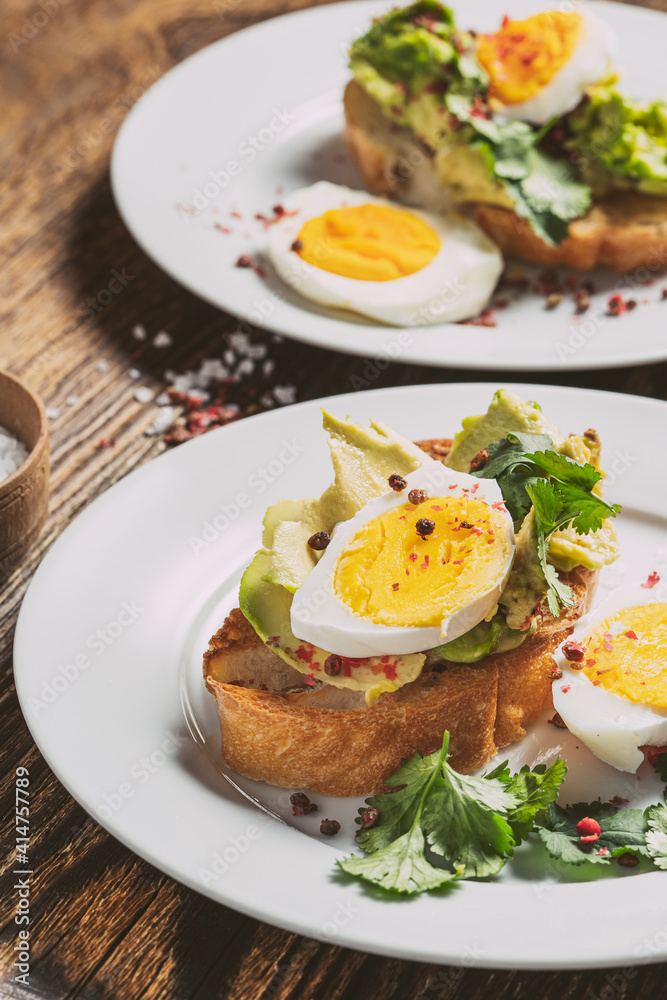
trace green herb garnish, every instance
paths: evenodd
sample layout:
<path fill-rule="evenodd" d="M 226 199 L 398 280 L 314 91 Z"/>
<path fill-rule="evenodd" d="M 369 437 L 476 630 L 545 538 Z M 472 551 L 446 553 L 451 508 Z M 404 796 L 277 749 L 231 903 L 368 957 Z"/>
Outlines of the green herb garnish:
<path fill-rule="evenodd" d="M 571 524 L 579 535 L 600 529 L 605 518 L 614 516 L 622 510 L 619 504 L 610 504 L 592 490 L 603 477 L 591 464 L 582 465 L 555 451 L 550 436 L 516 432 L 488 446 L 488 458 L 484 466 L 473 474 L 479 478 L 496 479 L 517 531 L 532 506 L 535 512 L 535 527 L 538 555 L 541 569 L 548 586 L 546 597 L 550 613 L 557 618 L 561 608 L 571 606 L 573 599 L 570 587 L 561 582 L 555 569 L 548 560 L 549 540 L 553 533 Z"/>
<path fill-rule="evenodd" d="M 549 856 L 565 867 L 590 863 L 605 864 L 628 853 L 650 859 L 656 867 L 667 870 L 667 808 L 661 803 L 642 809 L 620 809 L 612 802 L 579 803 L 564 808 L 554 802 L 568 769 L 560 757 L 550 766 L 524 767 L 512 776 L 505 761 L 484 776 L 461 776 L 447 764 L 449 735 L 446 731 L 440 751 L 406 760 L 386 782 L 392 792 L 367 798 L 366 804 L 378 812 L 374 827 L 358 831 L 357 844 L 366 852 L 364 856 L 352 855 L 336 862 L 342 871 L 391 891 L 408 894 L 441 887 L 461 879 L 484 878 L 498 873 L 528 836 L 539 838 Z M 583 841 L 577 826 L 583 819 L 595 821 L 599 836 L 589 842 Z"/>
<path fill-rule="evenodd" d="M 559 759 L 549 768 L 524 769 L 512 778 L 504 764 L 488 775 L 479 777 L 460 775 L 447 764 L 449 734 L 445 733 L 441 750 L 423 758 L 417 753 L 386 782 L 394 792 L 366 799 L 367 805 L 377 809 L 379 818 L 374 827 L 359 832 L 357 843 L 366 853 L 365 857 L 351 856 L 337 862 L 343 871 L 388 889 L 404 893 L 413 893 L 445 884 L 459 878 L 479 878 L 498 873 L 531 827 L 534 815 L 553 801 L 566 771 L 564 763 Z"/>
<path fill-rule="evenodd" d="M 587 861 L 594 863 L 607 863 L 613 858 L 626 853 L 647 855 L 649 851 L 647 844 L 647 836 L 649 829 L 645 812 L 639 809 L 628 809 L 618 810 L 613 804 L 597 802 L 579 803 L 565 809 L 553 803 L 536 819 L 536 830 L 549 855 L 554 859 L 577 866 Z M 577 830 L 577 823 L 585 817 L 598 821 L 601 833 L 598 839 L 591 843 L 582 843 Z"/>

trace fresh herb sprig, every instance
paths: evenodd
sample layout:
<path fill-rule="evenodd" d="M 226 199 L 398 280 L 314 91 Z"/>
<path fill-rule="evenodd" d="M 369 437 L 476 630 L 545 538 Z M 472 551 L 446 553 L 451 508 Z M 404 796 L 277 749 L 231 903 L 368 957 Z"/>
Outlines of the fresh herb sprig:
<path fill-rule="evenodd" d="M 570 221 L 583 215 L 591 205 L 592 195 L 590 187 L 577 181 L 574 170 L 568 162 L 547 156 L 538 146 L 552 126 L 552 121 L 538 131 L 523 121 L 498 122 L 479 113 L 479 103 L 475 100 L 484 92 L 476 79 L 474 87 L 466 80 L 449 90 L 445 97 L 446 107 L 455 119 L 470 126 L 475 134 L 470 147 L 480 149 L 490 175 L 505 189 L 513 202 L 516 213 L 527 220 L 534 232 L 550 246 L 557 246 L 565 239 Z"/>
<path fill-rule="evenodd" d="M 390 890 L 402 893 L 413 893 L 444 885 L 459 878 L 480 878 L 495 874 L 500 870 L 532 826 L 534 815 L 554 801 L 566 771 L 564 763 L 559 759 L 549 768 L 524 769 L 512 778 L 505 764 L 487 776 L 477 777 L 460 775 L 447 764 L 449 734 L 445 733 L 441 750 L 423 758 L 417 754 L 386 781 L 393 793 L 367 798 L 367 804 L 378 811 L 379 819 L 373 827 L 359 832 L 357 843 L 366 853 L 365 857 L 351 856 L 337 862 L 343 871 Z"/>
<path fill-rule="evenodd" d="M 517 432 L 489 445 L 487 462 L 473 474 L 479 478 L 496 479 L 500 487 L 505 503 L 518 531 L 532 506 L 535 511 L 535 528 L 539 563 L 548 587 L 546 598 L 550 613 L 557 618 L 562 607 L 571 606 L 573 600 L 571 588 L 560 580 L 555 569 L 548 560 L 549 541 L 554 532 L 571 524 L 578 534 L 587 534 L 600 528 L 605 518 L 614 516 L 621 511 L 620 505 L 609 503 L 593 491 L 602 476 L 591 464 L 580 464 L 554 450 L 553 442 L 548 435 Z"/>
<path fill-rule="evenodd" d="M 532 835 L 540 840 L 549 856 L 567 868 L 589 863 L 608 865 L 613 859 L 629 854 L 650 860 L 658 868 L 667 870 L 667 808 L 661 803 L 642 809 L 619 809 L 614 803 L 590 802 L 561 807 L 555 801 L 568 769 L 560 757 L 550 766 L 524 767 L 512 776 L 506 761 L 484 776 L 463 776 L 454 771 L 447 762 L 449 734 L 445 733 L 441 750 L 422 757 L 417 753 L 386 781 L 389 792 L 366 799 L 366 806 L 378 812 L 373 827 L 359 830 L 356 844 L 366 852 L 364 856 L 352 855 L 336 862 L 342 871 L 393 892 L 411 894 L 442 887 L 462 879 L 479 879 L 498 873 L 513 854 L 515 848 Z M 586 818 L 599 824 L 599 837 L 585 842 L 576 825 Z M 361 808 L 360 817 L 369 810 Z"/>
<path fill-rule="evenodd" d="M 589 803 L 577 803 L 565 809 L 553 803 L 536 819 L 535 830 L 551 858 L 577 867 L 586 862 L 607 863 L 614 858 L 627 853 L 650 855 L 646 839 L 649 829 L 646 813 L 640 809 L 618 809 L 613 804 L 596 801 Z M 599 838 L 591 843 L 583 843 L 577 829 L 577 824 L 586 817 L 595 820 L 600 826 Z"/>

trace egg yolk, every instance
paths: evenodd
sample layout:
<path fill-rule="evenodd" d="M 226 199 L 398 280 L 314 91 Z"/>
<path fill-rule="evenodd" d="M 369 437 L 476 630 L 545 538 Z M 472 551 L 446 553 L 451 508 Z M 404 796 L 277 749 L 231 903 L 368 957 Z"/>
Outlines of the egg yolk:
<path fill-rule="evenodd" d="M 624 609 L 600 623 L 583 643 L 586 653 L 583 672 L 592 683 L 631 701 L 667 710 L 667 604 L 656 603 Z"/>
<path fill-rule="evenodd" d="M 511 554 L 505 519 L 499 512 L 482 501 L 471 498 L 437 497 L 416 506 L 406 503 L 365 524 L 342 552 L 335 572 L 334 587 L 339 597 L 352 611 L 378 624 L 389 626 L 437 626 L 452 613 L 492 589 L 502 576 Z M 433 522 L 432 533 L 420 536 L 417 525 L 423 519 Z"/>
<path fill-rule="evenodd" d="M 432 228 L 413 214 L 382 205 L 365 204 L 356 206 L 329 210 L 322 215 L 306 221 L 297 238 L 303 246 L 297 251 L 302 259 L 319 268 L 341 276 L 364 280 L 385 281 L 413 274 L 429 264 L 440 249 L 440 239 Z"/>
<path fill-rule="evenodd" d="M 506 105 L 519 104 L 535 96 L 571 58 L 577 46 L 582 28 L 582 18 L 578 13 L 553 11 L 538 14 L 522 21 L 505 21 L 502 27 L 496 34 L 480 36 L 477 49 L 477 58 L 490 77 L 489 95 Z"/>

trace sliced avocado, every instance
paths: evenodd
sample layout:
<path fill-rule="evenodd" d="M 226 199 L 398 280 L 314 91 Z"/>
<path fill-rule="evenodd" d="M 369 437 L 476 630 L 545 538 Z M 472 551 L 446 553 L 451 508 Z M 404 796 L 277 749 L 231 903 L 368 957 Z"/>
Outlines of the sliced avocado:
<path fill-rule="evenodd" d="M 532 622 L 530 628 L 523 630 L 509 628 L 502 614 L 496 614 L 491 621 L 482 621 L 468 632 L 456 639 L 430 650 L 432 656 L 458 663 L 476 663 L 492 653 L 505 652 L 516 648 L 522 644 L 527 637 L 535 631 L 536 625 Z"/>
<path fill-rule="evenodd" d="M 532 613 L 538 603 L 547 593 L 548 585 L 541 568 L 538 555 L 535 525 L 535 512 L 532 508 L 524 520 L 516 539 L 516 547 L 515 558 L 508 582 L 499 599 L 499 603 L 506 611 L 506 623 L 512 629 L 520 629 Z"/>
<path fill-rule="evenodd" d="M 334 471 L 334 481 L 320 498 L 281 502 L 268 509 L 264 524 L 263 544 L 270 554 L 270 564 L 265 575 L 266 581 L 283 586 L 292 593 L 300 586 L 316 563 L 318 556 L 307 544 L 311 535 L 320 531 L 331 533 L 338 522 L 350 519 L 371 499 L 388 491 L 387 479 L 393 473 L 404 475 L 432 460 L 417 446 L 382 423 L 371 421 L 370 427 L 343 420 L 323 411 L 323 427 L 329 434 L 329 444 Z"/>
<path fill-rule="evenodd" d="M 550 541 L 549 560 L 558 570 L 567 572 L 579 565 L 591 570 L 597 570 L 616 561 L 620 553 L 615 527 L 610 519 L 606 519 L 598 530 L 587 535 L 578 535 L 573 527 L 569 526 L 553 534 Z"/>
<path fill-rule="evenodd" d="M 262 545 L 268 550 L 272 547 L 276 528 L 282 521 L 299 521 L 304 518 L 308 505 L 314 501 L 309 499 L 283 500 L 269 507 L 266 512 L 263 523 Z"/>
<path fill-rule="evenodd" d="M 308 540 L 313 533 L 309 522 L 283 521 L 276 526 L 273 537 L 273 542 L 270 552 L 271 567 L 265 578 L 266 582 L 282 586 L 292 594 L 298 589 L 315 565 L 319 554 L 309 547 Z"/>
<path fill-rule="evenodd" d="M 536 403 L 527 402 L 508 390 L 500 389 L 495 393 L 491 404 L 486 414 L 463 419 L 463 429 L 457 434 L 445 464 L 457 471 L 468 472 L 470 462 L 478 452 L 494 442 L 506 437 L 509 432 L 521 432 L 535 434 L 546 434 L 551 438 L 557 449 L 564 441 L 564 437 L 555 425 L 545 417 Z"/>
<path fill-rule="evenodd" d="M 667 195 L 667 104 L 663 99 L 647 103 L 637 102 L 620 93 L 615 87 L 616 79 L 612 77 L 588 88 L 586 100 L 562 120 L 569 134 L 565 144 L 566 148 L 576 153 L 582 177 L 593 186 L 599 197 L 614 190 L 633 189 L 643 193 L 661 196 Z"/>
<path fill-rule="evenodd" d="M 281 658 L 301 673 L 311 677 L 311 684 L 320 679 L 336 687 L 365 692 L 366 703 L 372 705 L 382 693 L 395 690 L 415 680 L 421 672 L 425 659 L 422 653 L 388 657 L 372 657 L 361 659 L 343 658 L 344 664 L 339 674 L 332 676 L 325 673 L 324 664 L 330 653 L 315 645 L 299 640 L 292 631 L 290 613 L 292 596 L 285 587 L 265 582 L 271 567 L 271 559 L 267 550 L 260 550 L 246 570 L 241 580 L 239 600 L 240 608 L 261 639 Z"/>

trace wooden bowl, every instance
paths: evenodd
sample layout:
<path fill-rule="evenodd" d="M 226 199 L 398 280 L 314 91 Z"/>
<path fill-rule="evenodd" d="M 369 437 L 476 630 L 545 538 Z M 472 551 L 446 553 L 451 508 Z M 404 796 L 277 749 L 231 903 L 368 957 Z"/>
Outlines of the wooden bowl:
<path fill-rule="evenodd" d="M 0 371 L 0 425 L 23 442 L 30 453 L 25 462 L 8 477 L 0 482 L 0 583 L 21 561 L 41 531 L 47 514 L 49 498 L 49 443 L 48 422 L 43 404 L 27 385 L 14 376 Z"/>

